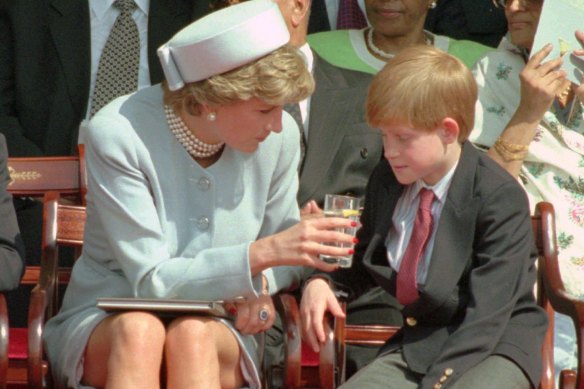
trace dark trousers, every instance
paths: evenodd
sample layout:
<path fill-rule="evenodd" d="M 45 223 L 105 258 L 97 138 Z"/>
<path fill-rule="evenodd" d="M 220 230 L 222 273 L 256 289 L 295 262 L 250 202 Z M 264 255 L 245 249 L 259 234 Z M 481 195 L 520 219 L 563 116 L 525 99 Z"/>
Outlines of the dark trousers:
<path fill-rule="evenodd" d="M 357 373 L 348 381 L 339 387 L 342 389 L 417 389 L 424 375 L 412 372 L 403 358 L 401 351 L 383 355 Z M 520 368 L 512 361 L 502 356 L 492 355 L 467 372 L 460 378 L 448 387 L 452 389 L 490 389 L 494 388 L 517 389 L 531 389 L 530 381 Z"/>

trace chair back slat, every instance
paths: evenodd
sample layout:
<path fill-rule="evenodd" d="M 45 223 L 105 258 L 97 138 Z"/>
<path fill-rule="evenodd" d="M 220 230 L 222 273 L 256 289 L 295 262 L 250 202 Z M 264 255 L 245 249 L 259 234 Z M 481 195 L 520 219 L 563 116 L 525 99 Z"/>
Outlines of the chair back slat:
<path fill-rule="evenodd" d="M 11 179 L 7 189 L 15 196 L 22 196 L 39 197 L 44 195 L 48 191 L 56 191 L 63 195 L 80 195 L 81 186 L 80 173 L 79 157 L 73 156 L 65 157 L 16 157 L 8 159 L 8 167 Z"/>

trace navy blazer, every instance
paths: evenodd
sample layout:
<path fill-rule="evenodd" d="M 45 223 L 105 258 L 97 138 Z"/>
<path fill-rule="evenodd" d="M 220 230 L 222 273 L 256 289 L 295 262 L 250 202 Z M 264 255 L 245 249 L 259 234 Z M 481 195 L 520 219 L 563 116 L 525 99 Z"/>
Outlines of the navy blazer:
<path fill-rule="evenodd" d="M 410 369 L 424 375 L 421 388 L 431 388 L 444 376 L 443 389 L 491 354 L 500 354 L 512 360 L 525 371 L 533 385 L 537 387 L 541 372 L 541 345 L 547 326 L 547 316 L 534 300 L 533 289 L 536 278 L 536 253 L 532 233 L 528 201 L 522 188 L 509 174 L 487 156 L 479 152 L 466 141 L 450 187 L 438 225 L 427 278 L 418 300 L 402 309 L 405 326 L 382 348 L 381 353 L 393 351 L 401 347 Z M 396 179 L 387 161 L 383 159 L 372 175 L 366 192 L 366 203 L 361 222 L 353 267 L 335 272 L 331 276 L 334 282 L 350 291 L 356 297 L 373 285 L 380 285 L 390 293 L 395 294 L 395 273 L 388 263 L 385 242 L 395 207 L 404 187 Z"/>
<path fill-rule="evenodd" d="M 0 131 L 5 135 L 11 156 L 69 155 L 76 154 L 79 124 L 86 115 L 90 84 L 91 59 L 89 6 L 87 0 L 0 0 Z M 148 58 L 151 82 L 155 84 L 163 80 L 163 74 L 156 52 L 157 48 L 172 37 L 175 33 L 194 19 L 193 0 L 151 0 L 148 21 Z"/>

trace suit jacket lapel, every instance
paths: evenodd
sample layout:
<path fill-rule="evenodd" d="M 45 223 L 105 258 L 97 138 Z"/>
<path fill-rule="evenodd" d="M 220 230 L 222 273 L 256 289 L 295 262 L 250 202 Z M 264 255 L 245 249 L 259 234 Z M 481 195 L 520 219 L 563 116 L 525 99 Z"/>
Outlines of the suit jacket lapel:
<path fill-rule="evenodd" d="M 463 146 L 463 151 L 451 183 L 441 215 L 436 235 L 426 282 L 420 294 L 421 298 L 404 311 L 407 315 L 407 310 L 412 309 L 419 313 L 432 311 L 442 304 L 452 293 L 465 269 L 469 264 L 469 253 L 472 252 L 473 238 L 468 236 L 469 231 L 475 231 L 476 208 L 480 205 L 479 200 L 473 196 L 475 174 L 478 162 L 478 153 L 470 143 L 466 142 Z"/>
<path fill-rule="evenodd" d="M 392 218 L 397 202 L 403 191 L 404 187 L 395 178 L 386 160 L 380 162 L 385 165 L 384 174 L 380 176 L 381 191 L 383 194 L 378 196 L 375 204 L 371 204 L 374 222 L 374 231 L 373 236 L 364 255 L 363 260 L 367 267 L 374 273 L 374 278 L 385 283 L 380 285 L 388 290 L 388 283 L 394 273 L 393 269 L 389 265 L 386 253 L 385 241 L 392 223 Z M 384 251 L 383 255 L 374 255 L 377 250 Z"/>
<path fill-rule="evenodd" d="M 73 105 L 78 112 L 85 112 L 87 103 L 90 79 L 90 32 L 89 9 L 87 1 L 52 0 L 49 9 L 49 26 L 55 47 L 62 66 L 67 85 L 67 89 Z M 83 107 L 75 106 L 75 102 L 83 102 Z"/>
<path fill-rule="evenodd" d="M 315 52 L 314 57 L 314 68 L 313 72 L 316 84 L 315 92 L 311 97 L 307 149 L 302 172 L 300 176 L 300 187 L 302 191 L 299 195 L 299 202 L 302 203 L 308 200 L 321 183 L 327 174 L 334 174 L 331 165 L 346 132 L 351 130 L 351 123 L 348 119 L 355 120 L 352 111 L 355 109 L 352 98 L 354 91 L 348 85 L 342 74 L 324 63 Z"/>

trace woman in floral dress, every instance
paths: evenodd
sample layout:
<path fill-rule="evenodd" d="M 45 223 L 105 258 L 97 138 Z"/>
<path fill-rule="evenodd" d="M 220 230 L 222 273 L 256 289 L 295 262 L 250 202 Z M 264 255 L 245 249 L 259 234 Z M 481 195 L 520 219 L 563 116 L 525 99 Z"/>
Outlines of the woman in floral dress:
<path fill-rule="evenodd" d="M 529 58 L 544 0 L 508 0 L 504 6 L 510 32 L 501 42 L 496 52 L 489 53 L 478 62 L 473 70 L 479 86 L 479 100 L 477 105 L 475 128 L 470 138 L 477 146 L 484 149 L 513 175 L 519 177 L 527 192 L 532 207 L 541 200 L 552 202 L 555 208 L 561 273 L 565 285 L 573 295 L 584 298 L 584 129 L 583 118 L 584 84 L 579 86 L 572 83 L 566 78 L 566 72 L 557 69 L 564 59 L 547 57 L 552 49 L 551 45 L 546 46 Z M 573 327 L 567 316 L 557 315 L 556 320 L 555 358 L 557 370 L 574 367 L 576 347 Z M 584 33 L 579 31 L 575 33 L 580 42 L 584 44 Z M 565 55 L 584 55 L 583 49 Z"/>

